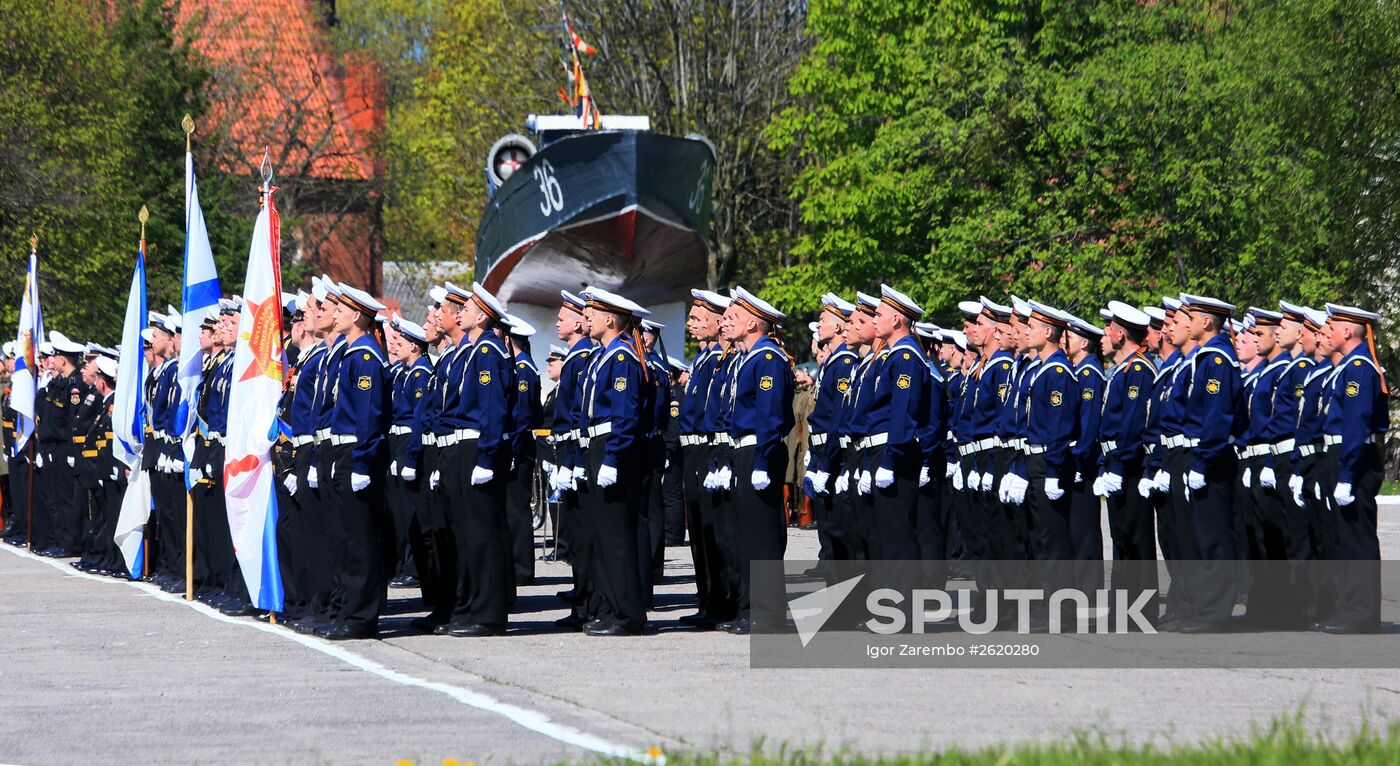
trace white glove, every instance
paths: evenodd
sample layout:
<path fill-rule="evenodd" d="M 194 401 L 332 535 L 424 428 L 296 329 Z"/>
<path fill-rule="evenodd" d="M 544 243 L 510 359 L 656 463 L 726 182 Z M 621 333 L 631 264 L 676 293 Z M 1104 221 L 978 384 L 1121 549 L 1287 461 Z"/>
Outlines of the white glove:
<path fill-rule="evenodd" d="M 960 491 L 964 489 L 964 485 L 963 474 L 956 463 L 950 463 L 951 471 L 950 477 L 952 481 L 952 486 L 955 491 Z"/>
<path fill-rule="evenodd" d="M 981 475 L 981 490 L 984 492 L 988 492 L 992 491 L 994 478 L 991 472 L 989 471 Z"/>
<path fill-rule="evenodd" d="M 571 468 L 570 475 L 570 485 L 576 488 L 577 482 L 586 480 L 586 469 L 582 466 Z"/>
<path fill-rule="evenodd" d="M 893 484 L 895 479 L 893 472 L 885 468 L 878 468 L 875 474 L 875 485 L 882 489 L 887 488 Z"/>
<path fill-rule="evenodd" d="M 1107 497 L 1103 485 L 1103 476 L 1098 476 L 1091 485 L 1091 494 L 1097 497 Z"/>
<path fill-rule="evenodd" d="M 981 474 L 975 470 L 971 470 L 966 477 L 966 486 L 969 491 L 977 491 L 980 489 L 982 481 Z"/>
<path fill-rule="evenodd" d="M 545 475 L 549 476 L 551 480 L 555 469 L 555 467 L 550 461 L 541 461 L 541 467 L 542 471 Z"/>
<path fill-rule="evenodd" d="M 204 479 L 204 475 L 202 471 L 196 468 L 190 470 L 190 477 L 191 483 L 198 483 Z"/>
<path fill-rule="evenodd" d="M 284 480 L 284 486 L 290 495 L 295 495 L 297 490 L 297 477 L 293 474 L 289 474 Z"/>
<path fill-rule="evenodd" d="M 734 480 L 731 468 L 727 465 L 718 470 L 717 477 L 720 489 L 732 489 Z"/>
<path fill-rule="evenodd" d="M 309 466 L 307 473 L 307 480 L 308 486 L 314 489 L 318 487 L 318 472 L 316 466 Z"/>
<path fill-rule="evenodd" d="M 998 500 L 1003 503 L 1010 503 L 1010 491 L 1014 483 L 1013 478 L 1014 474 L 1008 473 L 1003 475 L 998 487 Z"/>
<path fill-rule="evenodd" d="M 1150 498 L 1151 494 L 1158 488 L 1152 479 L 1144 478 L 1138 482 L 1138 491 L 1141 497 L 1145 499 Z"/>
<path fill-rule="evenodd" d="M 159 473 L 163 473 L 168 471 L 169 461 L 168 457 L 165 455 L 159 455 L 154 466 L 154 470 Z"/>
<path fill-rule="evenodd" d="M 843 494 L 847 492 L 849 488 L 849 474 L 846 472 L 842 472 L 837 478 L 834 483 L 834 491 L 838 494 Z"/>
<path fill-rule="evenodd" d="M 429 478 L 429 483 L 430 489 L 434 490 L 438 488 L 441 479 L 439 469 L 432 472 Z"/>
<path fill-rule="evenodd" d="M 351 479 L 351 486 L 353 491 L 357 492 L 362 491 L 370 485 L 371 481 L 369 476 L 352 472 Z"/>
<path fill-rule="evenodd" d="M 604 488 L 611 486 L 616 483 L 618 476 L 616 467 L 606 465 L 602 465 L 599 469 L 596 483 L 599 487 Z"/>
<path fill-rule="evenodd" d="M 929 467 L 924 465 L 921 470 L 919 481 L 919 486 L 922 487 L 927 486 L 931 479 Z"/>
<path fill-rule="evenodd" d="M 470 478 L 470 483 L 474 486 L 484 484 L 490 481 L 494 475 L 494 470 L 478 466 L 474 466 Z"/>
<path fill-rule="evenodd" d="M 959 464 L 956 462 L 948 462 L 946 465 L 945 478 L 951 479 L 959 470 Z"/>
<path fill-rule="evenodd" d="M 1159 469 L 1156 473 L 1154 479 L 1154 485 L 1159 492 L 1166 493 L 1170 492 L 1171 479 L 1170 475 L 1164 470 Z"/>
<path fill-rule="evenodd" d="M 873 482 L 871 473 L 868 471 L 862 471 L 859 476 L 857 487 L 859 494 L 864 495 L 870 493 Z"/>
<path fill-rule="evenodd" d="M 1314 494 L 1316 500 L 1321 501 L 1322 499 L 1322 491 L 1321 482 L 1314 483 Z"/>
<path fill-rule="evenodd" d="M 770 479 L 767 472 L 755 470 L 751 474 L 751 484 L 754 490 L 765 490 L 770 484 Z"/>
<path fill-rule="evenodd" d="M 1008 503 L 1016 505 L 1022 505 L 1025 501 L 1026 493 L 1029 487 L 1029 482 L 1019 476 L 1012 475 L 1012 480 L 1009 486 L 1007 498 Z"/>
<path fill-rule="evenodd" d="M 810 482 L 814 493 L 821 495 L 827 494 L 827 485 L 829 478 L 828 472 L 822 471 L 814 472 L 808 471 L 805 475 Z"/>
<path fill-rule="evenodd" d="M 1251 480 L 1252 478 L 1252 469 L 1246 468 L 1242 476 L 1242 485 L 1247 488 L 1250 488 L 1252 484 Z M 1194 489 L 1197 487 L 1191 487 Z"/>
<path fill-rule="evenodd" d="M 70 468 L 75 466 L 75 458 L 71 456 L 66 458 L 67 463 Z"/>
<path fill-rule="evenodd" d="M 1270 467 L 1265 467 L 1260 470 L 1258 478 L 1261 487 L 1269 489 L 1276 489 L 1276 476 L 1274 470 Z"/>
<path fill-rule="evenodd" d="M 412 481 L 416 480 L 417 474 L 415 468 L 405 466 L 401 472 L 401 478 L 405 481 Z"/>
<path fill-rule="evenodd" d="M 119 480 L 118 471 L 119 470 L 117 466 L 113 466 L 112 471 L 110 478 L 113 482 Z"/>
<path fill-rule="evenodd" d="M 1304 481 L 1300 475 L 1294 474 L 1289 478 L 1289 487 L 1295 503 L 1300 508 L 1304 506 L 1303 493 Z"/>
<path fill-rule="evenodd" d="M 1186 478 L 1187 486 L 1192 490 L 1199 490 L 1205 488 L 1205 477 L 1199 472 L 1192 470 L 1187 474 Z"/>
<path fill-rule="evenodd" d="M 553 473 L 550 478 L 551 483 L 554 489 L 561 492 L 571 488 L 572 484 L 572 470 L 565 466 L 560 465 L 555 467 Z"/>
<path fill-rule="evenodd" d="M 1046 477 L 1044 484 L 1044 488 L 1046 495 L 1050 500 L 1055 501 L 1063 497 L 1065 491 L 1060 488 L 1059 482 L 1057 477 Z"/>
<path fill-rule="evenodd" d="M 1351 483 L 1338 483 L 1334 491 L 1333 496 L 1339 505 L 1343 506 L 1347 506 L 1351 504 L 1355 501 L 1355 497 L 1353 496 Z"/>
<path fill-rule="evenodd" d="M 399 475 L 398 466 L 396 459 L 395 461 L 391 461 L 391 463 L 389 471 L 390 475 Z"/>
<path fill-rule="evenodd" d="M 1079 484 L 1083 482 L 1083 477 L 1082 472 L 1076 471 L 1074 483 Z"/>
<path fill-rule="evenodd" d="M 710 490 L 717 490 L 718 488 L 717 470 L 711 469 L 706 475 L 702 483 L 703 488 Z"/>
<path fill-rule="evenodd" d="M 1101 478 L 1103 488 L 1105 497 L 1121 492 L 1123 489 L 1123 477 L 1115 473 L 1106 473 Z"/>
<path fill-rule="evenodd" d="M 44 465 L 44 457 L 42 452 L 36 452 L 35 457 L 35 464 L 37 468 L 42 468 Z"/>

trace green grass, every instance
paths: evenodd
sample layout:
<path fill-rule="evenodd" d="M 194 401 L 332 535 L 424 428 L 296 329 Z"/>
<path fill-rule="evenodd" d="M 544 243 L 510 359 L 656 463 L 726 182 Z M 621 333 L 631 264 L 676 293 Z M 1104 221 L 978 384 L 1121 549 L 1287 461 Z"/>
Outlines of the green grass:
<path fill-rule="evenodd" d="M 1383 482 L 1380 492 L 1381 495 L 1393 495 L 1400 494 L 1400 480 L 1389 480 Z"/>
<path fill-rule="evenodd" d="M 666 753 L 666 766 L 859 766 L 1009 766 L 1019 764 L 1066 766 L 1116 766 L 1202 764 L 1209 766 L 1321 766 L 1325 764 L 1400 764 L 1400 720 L 1381 727 L 1365 724 L 1351 735 L 1331 740 L 1308 729 L 1301 713 L 1254 730 L 1251 735 L 1183 745 L 1134 745 L 1102 733 L 1078 733 L 1062 743 L 981 748 L 975 750 L 955 749 L 902 756 L 872 757 L 846 750 L 825 753 L 818 749 L 769 748 L 759 745 L 746 757 L 715 753 Z M 910 725 L 937 727 L 937 721 L 922 721 Z"/>

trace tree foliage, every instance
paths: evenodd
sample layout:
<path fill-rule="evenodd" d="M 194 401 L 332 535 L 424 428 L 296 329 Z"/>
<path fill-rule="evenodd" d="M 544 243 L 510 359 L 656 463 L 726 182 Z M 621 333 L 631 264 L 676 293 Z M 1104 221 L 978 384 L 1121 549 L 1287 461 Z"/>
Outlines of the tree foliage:
<path fill-rule="evenodd" d="M 797 263 L 770 278 L 769 288 L 788 307 L 815 310 L 816 295 L 892 282 L 928 304 L 935 320 L 951 320 L 956 300 L 981 293 L 1001 298 L 1014 291 L 1087 313 L 1109 297 L 1148 302 L 1180 290 L 1211 292 L 1241 303 L 1267 304 L 1278 299 L 1376 301 L 1397 255 L 1394 141 L 1397 132 L 1400 6 L 1342 0 L 1234 3 L 1040 2 L 945 0 L 937 3 L 818 0 L 810 5 L 809 32 L 817 41 L 791 82 L 799 101 L 773 121 L 767 136 L 779 150 L 794 150 L 811 162 L 794 185 L 802 220 Z"/>

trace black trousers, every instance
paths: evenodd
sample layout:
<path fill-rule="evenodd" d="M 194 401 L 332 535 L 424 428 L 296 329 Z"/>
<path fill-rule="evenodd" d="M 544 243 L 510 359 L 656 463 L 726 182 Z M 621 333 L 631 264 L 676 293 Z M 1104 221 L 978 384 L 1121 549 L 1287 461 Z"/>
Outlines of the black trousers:
<path fill-rule="evenodd" d="M 1187 477 L 1193 458 L 1191 451 L 1182 451 L 1179 472 L 1172 476 L 1172 491 L 1177 502 L 1178 518 L 1186 528 L 1180 536 L 1187 549 L 1188 564 L 1182 567 L 1180 582 L 1173 587 L 1173 591 L 1180 589 L 1182 599 L 1180 617 L 1191 622 L 1219 624 L 1230 618 L 1237 588 L 1237 573 L 1233 498 L 1237 480 L 1237 461 L 1232 453 L 1226 453 L 1206 467 L 1204 488 L 1188 490 Z"/>
<path fill-rule="evenodd" d="M 685 491 L 685 469 L 683 452 L 678 440 L 665 442 L 666 454 L 661 483 L 665 525 L 664 530 L 664 546 L 677 546 L 685 543 L 687 530 Z"/>
<path fill-rule="evenodd" d="M 412 434 L 390 434 L 388 438 L 390 467 L 398 470 L 385 471 L 383 481 L 383 492 L 392 523 L 391 529 L 392 537 L 391 546 L 395 553 L 391 569 L 391 577 L 404 576 L 416 576 L 416 563 L 413 556 L 413 547 L 410 543 L 409 528 L 415 514 L 414 502 L 400 473 L 407 457 L 408 444 Z"/>
<path fill-rule="evenodd" d="M 710 491 L 703 487 L 703 481 L 710 468 L 710 446 L 703 443 L 682 447 L 683 481 L 686 520 L 694 565 L 699 613 L 711 614 L 715 595 L 724 593 L 724 584 L 718 579 L 721 568 L 720 553 L 714 531 L 714 506 Z"/>
<path fill-rule="evenodd" d="M 297 460 L 296 451 L 289 442 L 274 446 L 273 464 L 276 468 L 274 487 L 278 504 L 278 515 L 276 533 L 280 571 L 283 585 L 283 618 L 290 620 L 306 617 L 309 600 L 308 576 L 304 568 L 303 551 L 306 542 L 298 532 L 303 523 L 300 517 L 302 510 L 300 500 L 311 492 L 304 483 L 299 482 L 297 495 L 292 495 L 286 488 L 286 478 L 295 473 Z"/>
<path fill-rule="evenodd" d="M 95 568 L 102 564 L 105 552 L 101 547 L 99 536 L 106 522 L 105 515 L 106 511 L 102 503 L 101 486 L 94 482 L 82 482 L 85 486 L 81 486 L 81 514 L 83 521 L 82 546 L 80 552 L 80 563 Z"/>
<path fill-rule="evenodd" d="M 1071 540 L 1075 559 L 1082 561 L 1103 561 L 1102 506 L 1101 498 L 1092 493 L 1093 467 L 1081 467 L 1078 481 L 1075 476 L 1068 477 L 1070 481 L 1066 486 L 1064 476 L 1061 481 L 1070 499 L 1070 513 L 1069 520 Z M 1131 489 L 1136 490 L 1135 483 Z"/>
<path fill-rule="evenodd" d="M 335 574 L 328 612 L 335 623 L 355 632 L 377 634 L 379 618 L 387 601 L 387 583 L 395 552 L 392 543 L 392 522 L 384 502 L 382 481 L 373 482 L 363 490 L 355 491 L 352 485 L 354 445 L 333 445 L 324 441 L 320 448 L 334 467 L 330 474 L 318 478 L 327 492 L 328 506 L 333 509 L 340 530 L 332 556 Z M 387 461 L 378 459 L 370 470 L 369 477 L 381 476 Z"/>
<path fill-rule="evenodd" d="M 733 460 L 735 485 L 733 505 L 737 512 L 741 550 L 738 569 L 739 581 L 738 618 L 751 618 L 755 598 L 752 566 L 755 561 L 782 561 L 785 552 L 787 525 L 781 478 L 786 474 L 788 458 L 785 449 L 775 450 L 766 468 L 771 481 L 765 489 L 756 489 L 752 483 L 756 451 L 754 447 L 743 447 L 735 451 Z M 759 597 L 760 608 L 766 612 L 761 618 L 765 624 L 771 624 L 774 614 L 781 615 L 783 601 L 780 581 L 766 582 L 771 592 L 764 592 Z"/>
<path fill-rule="evenodd" d="M 884 460 L 886 447 L 882 445 L 866 449 L 866 458 L 872 477 L 872 501 L 876 532 L 872 558 L 878 560 L 901 561 L 921 560 L 922 552 L 919 543 L 919 527 L 918 518 L 919 500 L 918 483 L 922 456 L 917 452 L 909 453 L 893 463 L 894 480 L 888 487 L 882 488 L 874 484 L 874 477 Z"/>
<path fill-rule="evenodd" d="M 122 501 L 128 485 L 127 479 L 123 476 L 117 480 L 105 480 L 95 494 L 95 501 L 103 508 L 103 523 L 98 531 L 97 548 L 99 555 L 98 566 L 109 571 L 124 574 L 129 574 L 125 561 L 114 539 Z"/>
<path fill-rule="evenodd" d="M 505 629 L 514 595 L 514 577 L 507 518 L 505 477 L 508 467 L 506 454 L 500 453 L 492 468 L 494 474 L 491 480 L 479 485 L 471 485 L 471 475 L 478 459 L 477 442 L 473 440 L 452 445 L 443 450 L 441 474 L 449 513 L 449 527 L 456 553 L 456 597 L 451 619 L 452 624 L 461 626 L 474 624 L 501 630 Z"/>
<path fill-rule="evenodd" d="M 8 510 L 10 534 L 28 539 L 30 533 L 31 521 L 30 510 L 33 500 L 38 493 L 37 474 L 29 457 L 31 450 L 27 449 L 20 456 L 11 458 L 8 488 L 8 492 L 5 496 L 5 505 Z"/>
<path fill-rule="evenodd" d="M 1378 445 L 1372 444 L 1364 447 L 1352 480 L 1353 503 L 1341 505 L 1333 499 L 1329 503 L 1335 516 L 1336 545 L 1330 579 L 1331 609 L 1328 621 L 1341 624 L 1357 630 L 1373 631 L 1379 628 L 1381 593 L 1380 551 L 1377 528 L 1377 510 L 1376 497 L 1382 481 L 1382 460 Z M 1327 461 L 1332 466 L 1336 465 L 1335 447 L 1328 454 Z M 1336 486 L 1337 468 L 1331 467 L 1332 489 Z M 1328 498 L 1328 486 L 1323 486 L 1324 499 Z"/>
<path fill-rule="evenodd" d="M 717 576 L 722 585 L 716 601 L 718 608 L 712 616 L 728 619 L 738 616 L 740 577 L 739 570 L 741 557 L 738 518 L 733 489 L 727 488 L 709 493 L 712 505 L 710 515 L 713 519 L 713 530 L 717 553 Z M 734 462 L 734 448 L 726 445 L 716 445 L 711 448 L 712 464 L 722 467 L 729 466 L 736 482 L 738 477 L 738 470 Z"/>
<path fill-rule="evenodd" d="M 1143 476 L 1143 467 L 1140 459 L 1122 466 L 1123 490 L 1105 498 L 1112 546 L 1111 586 L 1115 589 L 1136 593 L 1158 589 L 1156 531 L 1154 519 L 1155 497 L 1143 499 L 1137 487 Z M 1154 610 L 1150 617 L 1157 617 Z"/>
<path fill-rule="evenodd" d="M 660 579 L 664 560 L 665 509 L 661 487 L 665 461 L 665 444 L 658 434 L 644 439 L 645 446 L 642 453 L 643 471 L 642 501 L 640 507 L 641 516 L 637 529 L 639 556 L 639 577 L 646 604 L 651 605 L 655 581 Z"/>
<path fill-rule="evenodd" d="M 186 537 L 188 497 L 185 486 L 183 472 L 169 473 L 152 470 L 149 473 L 156 519 L 157 555 L 153 571 L 182 582 L 185 578 L 186 562 Z"/>
<path fill-rule="evenodd" d="M 308 445 L 298 448 L 295 461 L 298 478 L 299 522 L 296 526 L 302 571 L 307 583 L 307 600 L 306 613 L 320 622 L 331 619 L 331 595 L 334 588 L 337 569 L 334 554 L 342 534 L 342 528 L 331 507 L 330 444 Z M 307 477 L 314 466 L 317 474 L 317 487 L 311 487 Z"/>
<path fill-rule="evenodd" d="M 853 560 L 863 561 L 879 559 L 879 528 L 875 513 L 873 493 L 861 495 L 858 489 L 858 483 L 863 472 L 867 470 L 866 455 L 860 450 L 852 446 L 846 449 L 845 460 L 846 470 L 850 478 L 846 491 L 837 502 L 844 498 L 843 523 L 847 533 Z"/>
<path fill-rule="evenodd" d="M 515 452 L 513 464 L 505 474 L 505 489 L 508 532 L 513 563 L 514 583 L 523 584 L 534 581 L 534 543 L 533 514 L 531 504 L 537 467 L 535 441 L 531 438 Z"/>
<path fill-rule="evenodd" d="M 1287 484 L 1290 473 L 1285 469 L 1275 471 L 1275 488 L 1264 487 L 1258 477 L 1269 458 L 1259 456 L 1246 461 L 1251 472 L 1251 487 L 1240 492 L 1248 498 L 1246 525 L 1246 548 L 1250 572 L 1250 584 L 1247 618 L 1254 623 L 1301 628 L 1308 603 L 1306 576 L 1296 562 L 1308 558 L 1307 512 L 1295 504 Z M 1282 467 L 1287 465 L 1287 460 L 1279 460 Z"/>
<path fill-rule="evenodd" d="M 642 554 L 638 546 L 639 509 L 643 501 L 641 475 L 645 462 L 635 453 L 620 456 L 617 467 L 618 481 L 607 488 L 597 486 L 597 478 L 606 454 L 606 446 L 610 438 L 605 436 L 592 439 L 588 449 L 587 484 L 580 487 L 581 512 L 590 519 L 594 535 L 589 556 L 594 563 L 590 568 L 594 591 L 590 600 L 590 608 L 595 619 L 618 625 L 628 631 L 639 632 L 644 628 L 647 616 L 639 576 L 639 559 Z"/>
<path fill-rule="evenodd" d="M 1069 561 L 1077 559 L 1071 525 L 1072 487 L 1073 481 L 1072 468 L 1067 477 L 1065 469 L 1059 471 L 1058 482 L 1064 493 L 1057 499 L 1051 499 L 1046 492 L 1046 484 L 1048 476 L 1046 460 L 1040 455 L 1033 455 L 1026 458 L 1027 478 L 1030 485 L 1026 494 L 1031 545 L 1034 559 L 1044 561 Z"/>
<path fill-rule="evenodd" d="M 448 511 L 441 483 L 437 489 L 430 488 L 430 478 L 433 472 L 441 470 L 440 450 L 434 445 L 424 445 L 415 480 L 405 483 L 405 488 L 412 499 L 415 510 L 414 522 L 409 527 L 410 545 L 414 546 L 414 556 L 427 619 L 437 625 L 449 622 L 456 600 L 456 554 L 449 528 Z"/>

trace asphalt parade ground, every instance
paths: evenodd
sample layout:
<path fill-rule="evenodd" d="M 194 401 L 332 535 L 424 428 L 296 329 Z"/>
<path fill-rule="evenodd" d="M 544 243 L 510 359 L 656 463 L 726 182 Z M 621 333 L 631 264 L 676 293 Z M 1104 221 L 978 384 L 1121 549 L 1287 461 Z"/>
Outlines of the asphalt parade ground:
<path fill-rule="evenodd" d="M 446 759 L 483 764 L 589 762 L 613 756 L 648 761 L 683 751 L 718 750 L 742 755 L 754 747 L 819 747 L 828 755 L 844 749 L 868 754 L 1060 740 L 1086 730 L 1129 742 L 1184 743 L 1249 733 L 1251 727 L 1302 711 L 1307 728 L 1339 736 L 1361 725 L 1400 719 L 1400 669 L 751 669 L 747 638 L 688 629 L 676 620 L 693 611 L 689 549 L 668 547 L 666 571 L 647 636 L 595 639 L 551 625 L 567 612 L 554 593 L 570 586 L 565 564 L 537 562 L 538 584 L 522 589 L 507 637 L 457 638 L 412 633 L 407 622 L 419 613 L 416 591 L 393 589 L 380 640 L 332 643 L 245 618 L 230 618 L 144 585 L 79 573 L 67 565 L 0 545 L 0 762 L 7 763 L 440 763 Z M 1381 508 L 1380 536 L 1385 559 L 1400 559 L 1400 502 Z M 793 559 L 815 558 L 816 533 L 792 529 L 787 556 Z"/>

